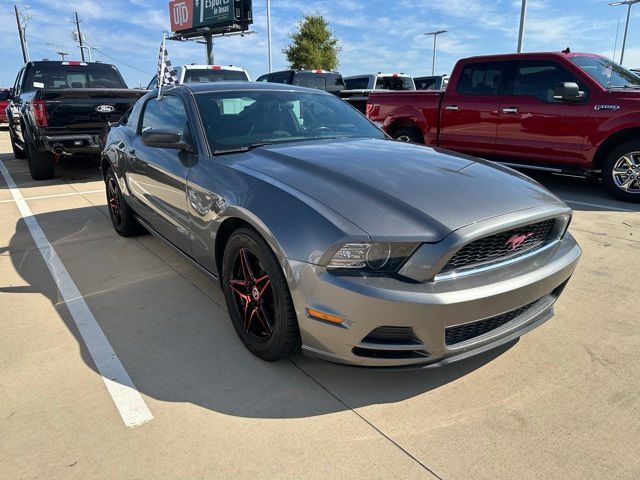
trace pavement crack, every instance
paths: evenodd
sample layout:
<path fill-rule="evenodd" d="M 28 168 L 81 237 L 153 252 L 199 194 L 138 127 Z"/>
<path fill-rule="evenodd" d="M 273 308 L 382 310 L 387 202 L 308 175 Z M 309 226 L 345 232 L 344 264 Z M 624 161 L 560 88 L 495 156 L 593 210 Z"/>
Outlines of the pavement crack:
<path fill-rule="evenodd" d="M 403 447 L 392 438 L 375 425 L 329 389 L 321 383 L 294 361 L 288 358 L 289 362 L 311 380 L 341 404 L 358 417 L 370 427 L 381 435 L 398 449 L 429 473 L 439 480 L 443 480 L 443 478 L 426 465 Z"/>

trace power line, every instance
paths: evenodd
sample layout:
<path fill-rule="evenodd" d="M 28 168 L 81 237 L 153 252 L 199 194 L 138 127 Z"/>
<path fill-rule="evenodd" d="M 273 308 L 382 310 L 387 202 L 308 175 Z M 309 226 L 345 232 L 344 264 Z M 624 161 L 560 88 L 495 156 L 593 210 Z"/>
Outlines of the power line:
<path fill-rule="evenodd" d="M 153 75 L 146 71 L 140 69 L 128 63 L 114 57 L 106 53 L 103 47 L 93 47 L 105 56 L 117 63 L 127 67 L 140 73 L 142 73 L 148 75 Z"/>

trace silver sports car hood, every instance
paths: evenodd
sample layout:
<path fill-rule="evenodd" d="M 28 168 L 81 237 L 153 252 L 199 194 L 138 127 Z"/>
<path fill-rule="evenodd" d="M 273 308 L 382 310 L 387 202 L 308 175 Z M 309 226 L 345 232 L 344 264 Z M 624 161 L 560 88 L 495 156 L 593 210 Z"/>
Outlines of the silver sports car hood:
<path fill-rule="evenodd" d="M 318 141 L 262 147 L 242 157 L 241 164 L 290 186 L 326 205 L 365 231 L 373 238 L 411 237 L 426 242 L 436 242 L 455 230 L 472 223 L 493 217 L 546 204 L 557 204 L 562 202 L 539 184 L 516 172 L 462 155 L 440 152 L 429 148 L 385 140 L 363 139 L 364 140 Z"/>

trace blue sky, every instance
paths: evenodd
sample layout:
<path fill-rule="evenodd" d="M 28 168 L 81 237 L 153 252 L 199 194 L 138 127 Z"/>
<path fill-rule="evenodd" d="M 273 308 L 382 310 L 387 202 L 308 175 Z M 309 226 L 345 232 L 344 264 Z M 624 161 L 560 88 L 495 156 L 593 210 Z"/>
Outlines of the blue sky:
<path fill-rule="evenodd" d="M 431 40 L 423 36 L 423 32 L 439 29 L 449 30 L 438 39 L 437 73 L 449 73 L 457 59 L 470 55 L 512 52 L 516 46 L 520 5 L 520 0 L 271 0 L 275 69 L 287 68 L 286 60 L 281 52 L 288 42 L 288 36 L 304 13 L 317 11 L 327 16 L 342 46 L 340 69 L 345 75 L 381 71 L 405 72 L 414 75 L 431 74 Z M 27 34 L 32 59 L 57 58 L 53 47 L 47 46 L 47 42 L 59 44 L 76 59 L 80 53 L 72 40 L 71 13 L 77 9 L 83 20 L 82 26 L 88 43 L 102 48 L 104 53 L 96 52 L 95 58 L 117 64 L 130 86 L 146 85 L 155 71 L 162 30 L 168 28 L 168 0 L 19 0 L 19 5 L 29 4 L 30 19 Z M 618 58 L 627 7 L 610 7 L 605 0 L 529 0 L 528 18 L 524 46 L 526 51 L 559 50 L 570 45 L 573 51 L 589 51 L 612 56 L 618 19 L 620 23 Z M 243 65 L 254 78 L 267 71 L 266 24 L 266 0 L 253 0 L 255 35 L 242 38 L 224 38 L 216 41 L 216 63 Z M 13 0 L 0 0 L 0 86 L 11 85 L 22 62 L 13 13 Z M 625 56 L 625 66 L 640 67 L 640 4 L 637 4 L 632 18 Z M 174 64 L 197 62 L 204 63 L 205 51 L 203 45 L 168 42 L 169 54 Z M 108 55 L 125 63 L 113 62 Z"/>

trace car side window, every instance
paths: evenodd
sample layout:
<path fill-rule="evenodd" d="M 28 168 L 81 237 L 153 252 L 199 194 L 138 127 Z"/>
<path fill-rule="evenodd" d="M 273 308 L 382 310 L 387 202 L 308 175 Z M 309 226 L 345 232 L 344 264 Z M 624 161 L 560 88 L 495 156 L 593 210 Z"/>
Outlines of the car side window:
<path fill-rule="evenodd" d="M 183 101 L 178 97 L 174 95 L 165 95 L 159 100 L 155 97 L 151 99 L 146 103 L 143 115 L 141 127 L 141 133 L 154 130 L 170 130 L 183 136 L 187 130 L 187 113 Z"/>
<path fill-rule="evenodd" d="M 489 96 L 501 94 L 503 77 L 503 73 L 506 67 L 506 63 L 502 62 L 479 62 L 465 65 L 457 84 L 456 93 L 463 95 L 480 95 Z"/>
<path fill-rule="evenodd" d="M 514 81 L 512 96 L 532 96 L 537 98 L 542 101 L 550 103 L 557 103 L 558 101 L 554 99 L 555 88 L 558 83 L 565 82 L 574 82 L 578 84 L 581 91 L 586 91 L 585 85 L 573 74 L 558 64 L 552 61 L 521 61 L 518 67 Z"/>
<path fill-rule="evenodd" d="M 24 68 L 22 68 L 19 72 L 18 77 L 17 75 L 16 81 L 14 87 L 14 95 L 18 95 L 20 93 L 21 89 L 22 78 L 24 73 Z"/>
<path fill-rule="evenodd" d="M 269 76 L 268 74 L 260 76 L 256 80 L 256 82 L 268 82 Z"/>

